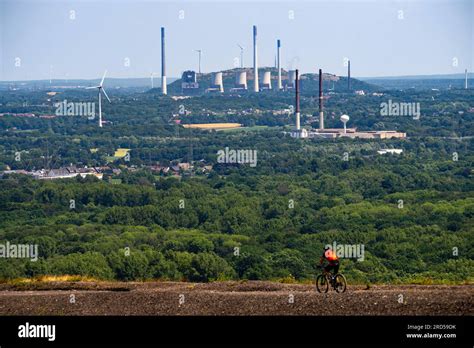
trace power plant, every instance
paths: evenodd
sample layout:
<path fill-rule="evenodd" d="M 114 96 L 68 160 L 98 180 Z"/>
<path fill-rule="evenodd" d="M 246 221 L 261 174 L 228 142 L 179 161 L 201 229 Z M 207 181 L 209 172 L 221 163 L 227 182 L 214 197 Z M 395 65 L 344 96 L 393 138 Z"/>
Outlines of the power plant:
<path fill-rule="evenodd" d="M 301 91 L 299 70 L 288 70 L 287 79 L 283 81 L 281 62 L 281 41 L 277 38 L 277 51 L 275 65 L 277 72 L 277 80 L 276 87 L 277 91 L 295 89 L 295 128 L 289 134 L 295 138 L 338 138 L 342 137 L 376 139 L 405 138 L 407 134 L 395 131 L 359 131 L 355 128 L 347 128 L 350 117 L 344 114 L 340 118 L 344 128 L 326 128 L 324 114 L 323 70 L 319 68 L 319 125 L 318 129 L 305 128 L 301 126 L 300 95 Z M 272 90 L 272 69 L 264 70 L 261 82 L 259 78 L 257 32 L 257 26 L 253 24 L 253 68 L 245 68 L 243 64 L 243 46 L 238 45 L 241 51 L 240 67 L 232 71 L 235 75 L 234 86 L 229 92 L 244 92 L 248 91 L 247 71 L 251 74 L 253 69 L 253 91 L 257 93 L 266 90 Z M 181 79 L 182 94 L 199 91 L 199 85 L 196 71 L 188 70 L 183 72 Z M 211 93 L 224 93 L 224 74 L 222 71 L 211 74 L 209 87 L 204 92 Z M 161 56 L 162 94 L 167 95 L 165 43 L 165 28 L 161 27 Z M 101 113 L 101 93 L 107 96 L 102 88 L 102 80 L 101 85 L 94 88 L 99 88 L 99 125 L 102 126 Z M 350 60 L 347 60 L 347 89 L 351 92 L 351 73 Z M 201 68 L 201 50 L 196 50 L 199 54 L 199 72 Z M 465 88 L 467 88 L 467 68 L 465 74 Z M 225 76 L 229 76 L 228 71 Z"/>
<path fill-rule="evenodd" d="M 161 26 L 161 61 L 162 65 L 161 70 L 161 80 L 162 94 L 166 95 L 167 93 L 167 83 L 166 79 L 165 60 L 165 28 Z"/>
<path fill-rule="evenodd" d="M 296 138 L 329 138 L 327 139 L 344 137 L 353 138 L 375 139 L 406 138 L 406 133 L 388 130 L 386 131 L 359 131 L 355 128 L 347 128 L 347 123 L 350 118 L 348 115 L 343 115 L 339 118 L 343 124 L 343 128 L 330 128 L 328 129 L 324 127 L 323 93 L 323 76 L 322 69 L 319 69 L 319 128 L 307 130 L 307 129 L 301 127 L 300 100 L 300 93 L 299 74 L 298 69 L 295 72 L 295 79 L 294 83 L 295 91 L 295 129 L 290 134 L 291 137 Z"/>
<path fill-rule="evenodd" d="M 258 63 L 257 44 L 257 28 L 254 24 L 253 29 L 253 55 L 254 75 L 254 92 L 259 92 L 259 87 L 258 68 Z"/>

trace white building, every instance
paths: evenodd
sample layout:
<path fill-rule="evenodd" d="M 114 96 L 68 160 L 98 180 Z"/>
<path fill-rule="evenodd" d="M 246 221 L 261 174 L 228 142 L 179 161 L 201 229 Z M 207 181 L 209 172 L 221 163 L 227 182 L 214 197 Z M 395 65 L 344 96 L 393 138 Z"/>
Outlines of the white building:
<path fill-rule="evenodd" d="M 381 149 L 383 150 L 378 150 L 377 153 L 381 155 L 389 153 L 392 154 L 401 154 L 403 151 L 403 149 Z"/>

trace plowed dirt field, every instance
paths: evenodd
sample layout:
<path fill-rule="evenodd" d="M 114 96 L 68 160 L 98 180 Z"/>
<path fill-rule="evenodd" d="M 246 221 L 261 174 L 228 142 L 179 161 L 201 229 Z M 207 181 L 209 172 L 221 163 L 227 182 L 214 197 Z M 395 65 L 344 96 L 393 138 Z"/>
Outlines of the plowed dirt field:
<path fill-rule="evenodd" d="M 98 283 L 84 282 L 64 282 L 32 283 L 21 285 L 0 284 L 0 315 L 319 315 L 474 315 L 474 285 L 453 286 L 435 285 L 396 285 L 373 286 L 368 289 L 364 286 L 348 286 L 346 293 L 339 294 L 332 290 L 325 294 L 316 293 L 314 285 L 287 284 L 259 281 L 242 282 L 190 283 L 168 282 L 123 283 L 117 282 L 102 282 Z"/>

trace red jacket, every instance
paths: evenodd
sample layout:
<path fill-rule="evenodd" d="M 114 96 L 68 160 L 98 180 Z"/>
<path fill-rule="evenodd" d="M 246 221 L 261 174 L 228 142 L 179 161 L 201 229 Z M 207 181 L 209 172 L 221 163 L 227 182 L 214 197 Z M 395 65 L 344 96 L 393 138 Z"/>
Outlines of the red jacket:
<path fill-rule="evenodd" d="M 324 252 L 324 258 L 330 263 L 334 263 L 338 261 L 338 256 L 337 258 L 336 252 L 331 249 L 328 249 L 328 250 Z"/>

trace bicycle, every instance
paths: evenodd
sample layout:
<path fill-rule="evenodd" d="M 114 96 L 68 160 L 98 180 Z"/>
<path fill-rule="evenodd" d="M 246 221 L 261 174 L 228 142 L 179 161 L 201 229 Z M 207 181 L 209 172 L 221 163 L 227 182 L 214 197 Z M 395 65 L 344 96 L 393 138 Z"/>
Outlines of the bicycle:
<path fill-rule="evenodd" d="M 316 277 L 316 288 L 319 293 L 327 293 L 329 289 L 330 283 L 332 287 L 337 293 L 345 293 L 347 286 L 347 282 L 345 277 L 343 274 L 339 273 L 333 276 L 330 272 L 327 272 L 321 265 L 322 273 Z"/>

